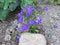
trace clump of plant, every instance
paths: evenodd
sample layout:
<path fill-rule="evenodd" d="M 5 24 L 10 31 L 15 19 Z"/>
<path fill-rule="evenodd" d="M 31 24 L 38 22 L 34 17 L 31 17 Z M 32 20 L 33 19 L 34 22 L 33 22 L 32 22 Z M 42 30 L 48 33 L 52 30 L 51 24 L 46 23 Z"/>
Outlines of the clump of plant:
<path fill-rule="evenodd" d="M 38 16 L 38 17 L 36 17 L 37 15 L 35 14 L 39 14 L 38 13 L 37 9 L 33 6 L 29 5 L 25 5 L 27 6 L 22 8 L 22 9 L 18 14 L 18 27 L 17 32 L 18 30 L 18 35 L 15 37 L 19 40 L 16 41 L 19 43 L 21 36 L 20 35 L 25 32 L 34 33 L 38 33 L 40 31 L 37 29 L 37 25 L 41 24 L 42 22 L 42 17 Z M 46 8 L 45 7 L 45 9 L 46 9 Z"/>
<path fill-rule="evenodd" d="M 29 31 L 30 29 L 30 32 L 36 32 L 35 29 L 36 29 L 36 25 L 39 25 L 41 23 L 42 19 L 43 18 L 39 17 L 37 19 L 36 15 L 38 12 L 36 9 L 36 7 L 33 2 L 35 1 L 33 0 L 28 0 L 30 1 L 26 0 L 22 0 L 22 4 L 21 5 L 22 9 L 21 10 L 18 14 L 18 24 L 21 26 L 18 26 L 18 31 L 21 32 Z M 32 31 L 33 30 L 35 31 Z"/>
<path fill-rule="evenodd" d="M 21 11 L 18 12 L 18 32 L 26 32 L 37 33 L 38 32 L 37 28 L 37 24 L 38 26 L 41 22 L 42 24 L 42 17 L 35 15 L 38 14 L 39 14 L 39 12 L 36 7 L 38 6 L 36 4 L 35 6 L 34 0 L 26 0 L 28 1 L 23 0 L 22 3 L 21 8 L 22 6 Z M 43 10 L 48 11 L 48 7 L 44 7 L 44 9 Z M 31 3 L 29 2 L 32 1 Z M 40 12 L 41 11 L 42 11 L 41 9 Z M 39 8 L 38 7 L 38 9 L 39 9 Z M 42 13 L 43 12 L 41 12 L 41 13 Z"/>
<path fill-rule="evenodd" d="M 37 15 L 36 14 L 39 14 L 40 11 L 43 11 L 38 8 L 38 9 L 36 8 L 37 7 L 37 5 L 35 5 L 34 0 L 22 0 L 22 3 L 21 3 L 21 11 L 18 12 L 17 16 L 18 16 L 18 28 L 17 31 L 18 31 L 18 35 L 16 36 L 19 39 L 22 37 L 19 34 L 23 33 L 23 32 L 38 33 L 40 31 L 37 29 L 37 25 L 38 25 L 42 23 L 42 17 L 39 16 L 37 17 Z M 44 7 L 44 9 L 43 10 L 48 11 L 48 7 Z M 42 12 L 40 13 L 41 14 Z M 39 10 L 39 11 L 38 11 Z M 19 41 L 19 40 L 18 40 Z"/>
<path fill-rule="evenodd" d="M 15 10 L 18 5 L 18 0 L 0 0 L 0 20 L 4 20 L 9 12 Z"/>
<path fill-rule="evenodd" d="M 34 1 L 36 0 L 21 0 L 21 5 L 20 3 L 21 8 L 26 7 L 27 4 L 34 6 L 35 6 Z"/>

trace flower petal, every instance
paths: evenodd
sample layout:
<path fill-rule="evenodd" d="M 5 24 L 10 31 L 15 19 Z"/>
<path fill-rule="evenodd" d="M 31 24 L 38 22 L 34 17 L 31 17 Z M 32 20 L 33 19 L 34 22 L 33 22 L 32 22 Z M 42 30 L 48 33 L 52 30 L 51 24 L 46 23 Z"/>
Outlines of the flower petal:
<path fill-rule="evenodd" d="M 35 25 L 35 21 L 33 20 L 30 20 L 28 23 L 31 27 L 34 23 Z"/>
<path fill-rule="evenodd" d="M 24 31 L 27 31 L 29 28 L 27 24 L 24 24 L 22 27 Z"/>
<path fill-rule="evenodd" d="M 19 32 L 23 32 L 23 30 L 21 27 L 19 28 L 18 29 Z"/>

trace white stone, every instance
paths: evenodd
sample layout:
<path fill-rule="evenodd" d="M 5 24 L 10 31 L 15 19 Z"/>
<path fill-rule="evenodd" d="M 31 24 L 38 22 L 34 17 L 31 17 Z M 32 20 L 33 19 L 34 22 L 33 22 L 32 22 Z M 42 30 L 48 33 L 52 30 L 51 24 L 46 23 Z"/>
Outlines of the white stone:
<path fill-rule="evenodd" d="M 46 45 L 46 40 L 44 36 L 45 35 L 39 34 L 34 34 L 28 33 L 24 33 L 23 35 L 22 33 L 20 40 L 19 41 L 19 45 Z"/>
<path fill-rule="evenodd" d="M 1 44 L 4 45 L 6 44 Z"/>
<path fill-rule="evenodd" d="M 8 34 L 6 34 L 4 39 L 5 41 L 9 41 L 11 38 L 12 37 Z"/>

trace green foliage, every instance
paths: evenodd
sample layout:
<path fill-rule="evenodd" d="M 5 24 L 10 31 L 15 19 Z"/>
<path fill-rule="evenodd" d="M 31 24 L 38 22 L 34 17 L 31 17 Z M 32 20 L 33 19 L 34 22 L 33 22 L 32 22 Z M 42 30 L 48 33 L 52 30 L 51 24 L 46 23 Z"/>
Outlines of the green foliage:
<path fill-rule="evenodd" d="M 50 0 L 50 4 L 53 5 L 54 5 L 54 0 Z"/>
<path fill-rule="evenodd" d="M 26 7 L 26 5 L 30 5 L 34 6 L 34 0 L 21 0 L 21 8 L 24 7 Z"/>
<path fill-rule="evenodd" d="M 36 25 L 32 25 L 34 26 L 30 26 L 29 32 L 32 33 L 37 33 L 38 31 Z"/>
<path fill-rule="evenodd" d="M 18 5 L 18 4 L 17 0 L 0 0 L 0 20 L 4 20 L 9 12 L 12 11 L 14 11 Z"/>
<path fill-rule="evenodd" d="M 8 10 L 6 10 L 0 9 L 0 20 L 4 20 L 6 17 L 8 13 Z"/>
<path fill-rule="evenodd" d="M 57 4 L 60 4 L 60 0 L 56 1 L 59 3 Z"/>
<path fill-rule="evenodd" d="M 60 0 L 49 0 L 49 4 L 54 5 L 56 3 L 56 4 L 60 4 Z M 56 3 L 57 2 L 57 3 Z"/>
<path fill-rule="evenodd" d="M 21 8 L 24 8 L 26 10 L 23 10 L 23 17 L 25 21 L 23 24 L 23 22 L 21 23 L 22 25 L 27 24 L 29 27 L 29 32 L 32 33 L 37 33 L 39 31 L 36 29 L 36 25 L 31 26 L 28 24 L 29 20 L 35 20 L 34 17 L 37 13 L 38 15 L 38 13 L 37 9 L 35 9 L 37 5 L 35 5 L 34 1 L 36 0 L 21 0 Z M 31 11 L 29 9 L 28 11 L 26 7 L 27 5 L 30 6 L 32 7 L 30 8 L 34 7 L 34 11 L 31 12 L 30 16 L 26 18 L 26 13 Z M 29 14 L 28 13 L 28 15 L 29 15 Z"/>
<path fill-rule="evenodd" d="M 4 0 L 0 0 L 0 8 L 3 8 L 4 6 Z"/>

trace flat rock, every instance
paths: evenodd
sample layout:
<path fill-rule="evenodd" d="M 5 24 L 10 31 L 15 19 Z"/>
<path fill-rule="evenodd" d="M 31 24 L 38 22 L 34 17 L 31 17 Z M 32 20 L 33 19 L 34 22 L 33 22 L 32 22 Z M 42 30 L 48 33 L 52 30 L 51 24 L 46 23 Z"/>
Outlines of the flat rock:
<path fill-rule="evenodd" d="M 20 40 L 19 41 L 19 45 L 46 45 L 46 40 L 44 36 L 45 35 L 39 34 L 34 34 L 28 33 L 24 33 L 23 35 L 22 33 Z"/>

